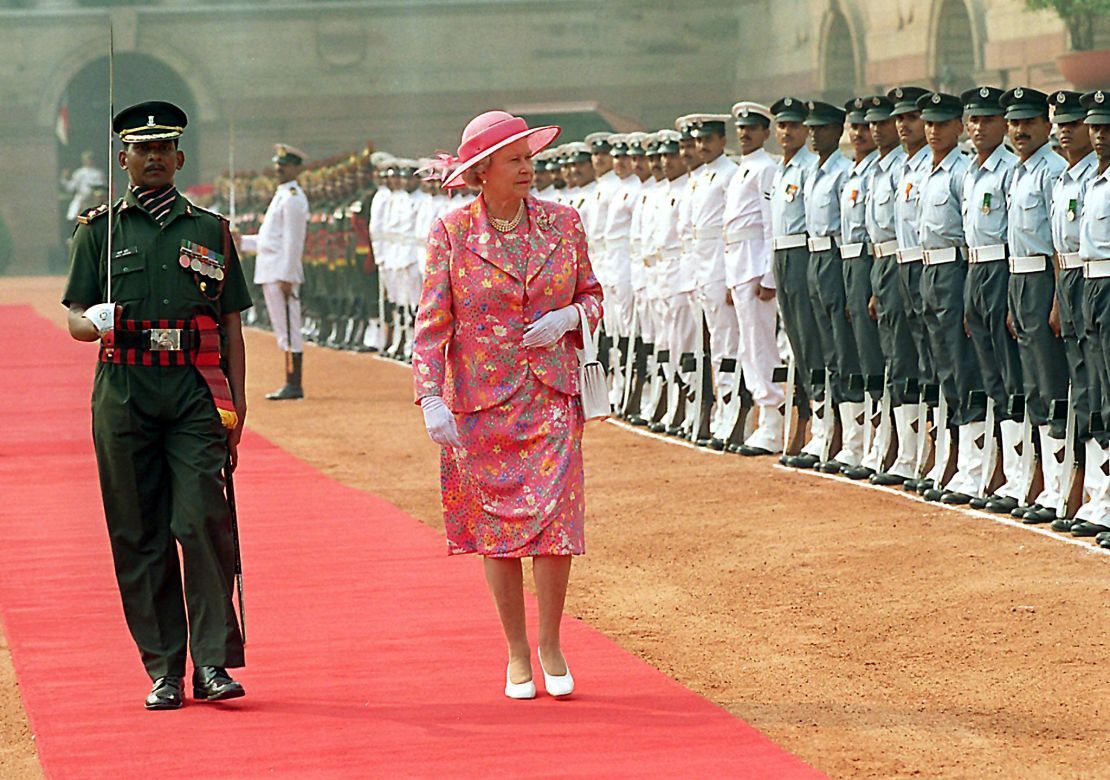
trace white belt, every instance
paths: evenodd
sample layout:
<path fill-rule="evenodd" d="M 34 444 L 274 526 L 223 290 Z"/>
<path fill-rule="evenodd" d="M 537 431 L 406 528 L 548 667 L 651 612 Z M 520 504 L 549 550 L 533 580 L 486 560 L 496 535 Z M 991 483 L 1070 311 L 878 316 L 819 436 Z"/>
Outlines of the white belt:
<path fill-rule="evenodd" d="M 725 241 L 726 245 L 731 245 L 760 238 L 762 238 L 764 234 L 763 228 L 758 226 L 753 227 L 739 228 L 729 231 L 725 235 Z"/>
<path fill-rule="evenodd" d="M 661 260 L 669 261 L 681 259 L 681 250 L 670 248 L 672 249 L 664 249 L 657 253 Z"/>
<path fill-rule="evenodd" d="M 1035 256 L 1011 256 L 1009 259 L 1009 269 L 1011 273 L 1015 273 L 1022 274 L 1040 272 L 1047 268 L 1047 257 L 1043 255 Z"/>
<path fill-rule="evenodd" d="M 1005 244 L 994 245 L 969 248 L 968 253 L 968 262 L 974 264 L 998 261 L 1006 259 L 1006 248 Z"/>
<path fill-rule="evenodd" d="M 804 234 L 794 234 L 790 235 L 772 237 L 772 248 L 775 250 L 796 248 L 806 246 L 808 237 Z"/>
<path fill-rule="evenodd" d="M 817 236 L 809 238 L 807 243 L 809 251 L 814 252 L 821 252 L 829 250 L 833 248 L 833 239 L 829 236 Z"/>
<path fill-rule="evenodd" d="M 845 244 L 840 246 L 840 251 L 842 259 L 853 259 L 858 258 L 863 254 L 863 250 L 866 245 L 862 242 Z"/>
<path fill-rule="evenodd" d="M 1073 252 L 1069 253 L 1059 253 L 1059 265 L 1062 270 L 1068 270 L 1082 268 L 1084 267 L 1084 263 L 1078 252 Z"/>
<path fill-rule="evenodd" d="M 1087 260 L 1084 265 L 1084 278 L 1093 279 L 1110 277 L 1110 260 Z"/>
<path fill-rule="evenodd" d="M 914 248 L 900 249 L 897 250 L 897 262 L 900 264 L 906 264 L 918 262 L 922 260 L 924 255 L 922 247 L 912 247 Z"/>
<path fill-rule="evenodd" d="M 941 249 L 923 251 L 923 261 L 925 266 L 931 266 L 955 262 L 960 257 L 956 247 L 949 247 Z"/>
<path fill-rule="evenodd" d="M 876 258 L 882 258 L 897 254 L 898 250 L 898 243 L 896 239 L 878 243 L 874 245 L 874 250 Z"/>
<path fill-rule="evenodd" d="M 698 228 L 694 227 L 691 231 L 693 239 L 698 241 L 713 240 L 722 240 L 723 232 L 721 229 L 716 229 Z"/>

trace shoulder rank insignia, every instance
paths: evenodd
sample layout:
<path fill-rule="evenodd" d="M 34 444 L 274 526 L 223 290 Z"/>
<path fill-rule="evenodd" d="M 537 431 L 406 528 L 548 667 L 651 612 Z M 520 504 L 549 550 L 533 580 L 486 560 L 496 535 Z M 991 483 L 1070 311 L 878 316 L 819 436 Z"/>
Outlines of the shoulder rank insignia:
<path fill-rule="evenodd" d="M 81 224 L 89 225 L 94 220 L 102 216 L 108 212 L 108 204 L 101 204 L 99 206 L 89 209 L 78 216 L 77 221 Z"/>

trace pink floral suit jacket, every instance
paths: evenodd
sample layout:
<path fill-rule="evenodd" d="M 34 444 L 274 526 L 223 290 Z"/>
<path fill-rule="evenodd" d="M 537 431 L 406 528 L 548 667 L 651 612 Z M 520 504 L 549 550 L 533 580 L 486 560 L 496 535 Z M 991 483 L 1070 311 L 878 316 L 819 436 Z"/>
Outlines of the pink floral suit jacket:
<path fill-rule="evenodd" d="M 493 407 L 512 396 L 530 371 L 540 382 L 565 394 L 578 395 L 578 362 L 574 349 L 581 346 L 581 330 L 576 327 L 551 347 L 526 349 L 522 343 L 525 326 L 551 311 L 576 303 L 583 305 L 592 330 L 601 316 L 602 292 L 592 270 L 587 251 L 587 240 L 578 212 L 569 207 L 527 197 L 528 234 L 508 239 L 490 226 L 482 197 L 436 220 L 429 235 L 426 273 L 416 322 L 413 349 L 414 388 L 416 399 L 439 394 L 454 413 L 469 413 Z"/>

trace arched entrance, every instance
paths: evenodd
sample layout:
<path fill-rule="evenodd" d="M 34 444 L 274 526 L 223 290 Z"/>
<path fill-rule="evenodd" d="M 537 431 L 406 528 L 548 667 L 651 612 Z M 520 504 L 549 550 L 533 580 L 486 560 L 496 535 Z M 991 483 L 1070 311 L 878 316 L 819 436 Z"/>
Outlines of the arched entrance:
<path fill-rule="evenodd" d="M 944 0 L 937 14 L 933 39 L 934 43 L 933 80 L 937 90 L 955 94 L 974 86 L 978 59 L 977 44 L 967 6 L 963 0 Z"/>
<path fill-rule="evenodd" d="M 824 97 L 840 105 L 843 100 L 856 94 L 858 69 L 855 48 L 847 18 L 835 3 L 830 11 L 823 39 L 823 55 L 822 68 Z"/>
<path fill-rule="evenodd" d="M 68 113 L 68 143 L 57 142 L 58 174 L 73 170 L 81 165 L 81 154 L 86 151 L 92 151 L 95 166 L 103 169 L 106 163 L 109 116 L 109 66 L 107 56 L 88 63 L 70 81 L 61 99 Z M 196 120 L 196 103 L 192 92 L 178 73 L 161 61 L 142 53 L 127 52 L 115 55 L 114 110 L 145 100 L 157 99 L 170 101 L 180 106 L 192 120 Z M 187 132 L 179 144 L 186 155 L 187 164 L 176 181 L 182 189 L 194 181 L 200 170 L 196 135 Z M 115 187 L 117 195 L 127 183 L 113 156 L 109 169 L 116 174 Z M 68 236 L 73 225 L 67 224 L 62 230 Z M 60 210 L 64 218 L 64 206 Z"/>

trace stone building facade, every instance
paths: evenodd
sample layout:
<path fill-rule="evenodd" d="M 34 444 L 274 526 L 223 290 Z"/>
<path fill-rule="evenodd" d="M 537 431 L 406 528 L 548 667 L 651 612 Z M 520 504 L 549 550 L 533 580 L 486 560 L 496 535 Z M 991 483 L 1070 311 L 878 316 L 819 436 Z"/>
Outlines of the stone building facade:
<path fill-rule="evenodd" d="M 369 0 L 361 2 L 61 0 L 0 0 L 0 211 L 14 234 L 15 258 L 9 273 L 61 271 L 59 171 L 75 166 L 81 149 L 92 148 L 100 160 L 107 156 L 107 62 L 109 22 L 114 33 L 117 105 L 158 96 L 181 102 L 191 115 L 184 183 L 210 179 L 226 168 L 233 136 L 236 168 L 263 167 L 273 140 L 289 141 L 320 157 L 372 143 L 399 154 L 414 155 L 452 146 L 464 121 L 482 109 L 502 107 L 583 127 L 582 119 L 621 129 L 662 127 L 688 111 L 725 111 L 738 98 L 770 101 L 784 93 L 842 100 L 907 82 L 955 90 L 981 81 L 1007 87 L 1021 82 L 1044 88 L 1063 86 L 1054 58 L 1068 49 L 1064 26 L 1051 12 L 1027 12 L 1023 0 Z M 55 123 L 64 104 L 70 116 L 69 144 L 56 139 Z"/>

